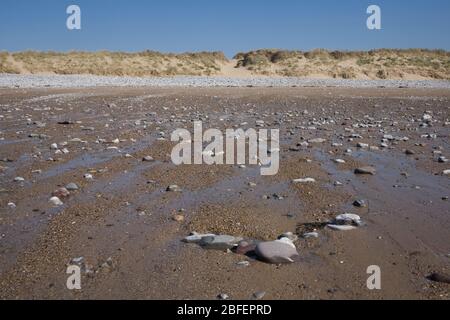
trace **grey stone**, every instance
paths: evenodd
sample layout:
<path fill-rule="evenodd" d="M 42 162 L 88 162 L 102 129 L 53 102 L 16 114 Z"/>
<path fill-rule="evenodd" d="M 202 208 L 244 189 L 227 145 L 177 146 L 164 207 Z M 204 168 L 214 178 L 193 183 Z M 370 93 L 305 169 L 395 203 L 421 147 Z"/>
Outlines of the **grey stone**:
<path fill-rule="evenodd" d="M 376 173 L 376 169 L 370 166 L 363 166 L 365 167 L 360 167 L 355 169 L 354 173 L 357 174 L 364 174 L 375 175 Z"/>
<path fill-rule="evenodd" d="M 294 258 L 298 256 L 297 250 L 295 246 L 291 241 L 286 238 L 281 239 L 273 241 L 261 242 L 256 245 L 255 252 L 258 258 L 266 262 L 274 264 L 281 264 L 290 263 L 294 262 Z"/>
<path fill-rule="evenodd" d="M 230 249 L 237 246 L 238 244 L 242 239 L 242 238 L 226 235 L 211 235 L 213 236 L 208 236 L 202 237 L 200 241 L 199 240 L 199 245 L 206 249 L 219 250 L 225 250 Z"/>

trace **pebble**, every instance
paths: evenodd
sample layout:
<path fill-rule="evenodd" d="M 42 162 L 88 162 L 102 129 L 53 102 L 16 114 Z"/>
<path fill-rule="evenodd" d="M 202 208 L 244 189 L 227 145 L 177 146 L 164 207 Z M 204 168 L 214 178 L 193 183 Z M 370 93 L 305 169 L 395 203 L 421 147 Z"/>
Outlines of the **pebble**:
<path fill-rule="evenodd" d="M 295 179 L 291 182 L 296 183 L 314 183 L 317 181 L 313 178 L 308 178 L 310 177 L 306 178 Z"/>
<path fill-rule="evenodd" d="M 256 300 L 260 300 L 265 296 L 266 292 L 264 291 L 260 291 L 253 293 L 252 297 Z"/>
<path fill-rule="evenodd" d="M 173 216 L 172 219 L 173 220 L 177 222 L 183 222 L 184 220 L 184 216 L 180 214 L 177 214 Z"/>
<path fill-rule="evenodd" d="M 346 163 L 345 160 L 341 159 L 334 159 L 334 162 L 340 164 L 345 164 Z"/>
<path fill-rule="evenodd" d="M 428 278 L 429 280 L 437 282 L 450 284 L 450 275 L 445 274 L 441 273 L 432 273 L 432 274 L 428 276 Z"/>
<path fill-rule="evenodd" d="M 195 232 L 193 232 L 188 236 L 182 239 L 184 240 L 181 240 L 187 243 L 199 243 L 203 237 L 214 236 L 216 235 L 214 234 L 199 234 Z"/>
<path fill-rule="evenodd" d="M 177 185 L 169 185 L 166 189 L 166 191 L 171 192 L 180 192 L 183 190 Z"/>
<path fill-rule="evenodd" d="M 330 224 L 326 225 L 331 229 L 339 231 L 347 231 L 352 230 L 357 228 L 355 227 L 362 225 L 361 217 L 355 214 L 347 213 L 343 213 L 345 214 L 338 215 Z"/>
<path fill-rule="evenodd" d="M 79 189 L 78 185 L 74 183 L 70 183 L 66 185 L 65 188 L 70 191 L 75 191 Z"/>
<path fill-rule="evenodd" d="M 256 247 L 256 243 L 251 242 L 247 241 L 240 241 L 238 245 L 234 250 L 235 253 L 243 255 L 246 255 L 254 251 Z"/>
<path fill-rule="evenodd" d="M 365 143 L 358 143 L 357 146 L 359 148 L 365 149 L 369 147 L 369 145 Z"/>
<path fill-rule="evenodd" d="M 446 169 L 448 170 L 444 170 L 443 173 L 445 175 L 450 175 L 450 169 Z"/>
<path fill-rule="evenodd" d="M 208 236 L 202 237 L 200 241 L 199 240 L 199 245 L 205 249 L 220 250 L 224 250 L 231 249 L 237 246 L 238 246 L 238 244 L 242 239 L 242 238 L 226 235 L 211 235 L 213 236 Z"/>
<path fill-rule="evenodd" d="M 279 239 L 286 238 L 292 241 L 293 242 L 297 241 L 298 240 L 298 236 L 294 234 L 291 232 L 286 232 L 282 234 L 277 238 Z"/>
<path fill-rule="evenodd" d="M 364 200 L 355 200 L 353 203 L 354 206 L 357 207 L 366 207 L 366 204 Z"/>
<path fill-rule="evenodd" d="M 93 178 L 93 176 L 91 174 L 87 173 L 85 175 L 84 173 L 84 178 L 88 180 L 92 180 Z"/>
<path fill-rule="evenodd" d="M 354 172 L 356 174 L 364 174 L 375 175 L 376 173 L 376 169 L 370 166 L 363 166 L 365 167 L 356 168 Z"/>
<path fill-rule="evenodd" d="M 66 188 L 62 187 L 60 187 L 52 192 L 52 196 L 54 196 L 60 198 L 68 197 L 70 194 L 70 193 Z"/>
<path fill-rule="evenodd" d="M 8 202 L 7 206 L 11 209 L 15 209 L 16 208 L 16 204 L 12 202 Z"/>
<path fill-rule="evenodd" d="M 219 300 L 228 300 L 229 298 L 229 296 L 228 295 L 224 293 L 220 293 L 217 297 Z"/>
<path fill-rule="evenodd" d="M 56 206 L 60 206 L 64 204 L 63 203 L 58 197 L 54 196 L 50 198 L 49 201 L 52 205 Z"/>
<path fill-rule="evenodd" d="M 14 180 L 16 182 L 22 182 L 26 180 L 22 177 L 15 177 Z"/>
<path fill-rule="evenodd" d="M 316 138 L 308 140 L 308 143 L 313 143 L 318 144 L 326 142 L 326 139 L 320 138 Z"/>
<path fill-rule="evenodd" d="M 154 158 L 150 156 L 146 156 L 141 160 L 145 162 L 150 162 L 154 161 Z"/>
<path fill-rule="evenodd" d="M 246 267 L 250 266 L 250 262 L 245 260 L 244 261 L 240 261 L 235 264 L 242 267 Z"/>
<path fill-rule="evenodd" d="M 255 252 L 258 258 L 268 263 L 277 264 L 293 263 L 295 261 L 293 259 L 299 255 L 296 248 L 292 241 L 286 238 L 283 238 L 278 240 L 273 241 L 261 242 L 256 245 Z"/>
<path fill-rule="evenodd" d="M 320 235 L 316 232 L 307 232 L 309 233 L 304 233 L 303 236 L 303 238 L 307 239 L 312 238 L 318 238 L 319 236 Z"/>

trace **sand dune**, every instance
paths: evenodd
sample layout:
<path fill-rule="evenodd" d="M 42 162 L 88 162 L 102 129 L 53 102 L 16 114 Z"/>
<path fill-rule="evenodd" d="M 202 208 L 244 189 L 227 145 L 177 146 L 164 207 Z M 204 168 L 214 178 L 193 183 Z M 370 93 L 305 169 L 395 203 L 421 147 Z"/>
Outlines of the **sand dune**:
<path fill-rule="evenodd" d="M 383 79 L 424 80 L 431 79 L 450 80 L 450 52 L 439 50 L 412 49 L 408 50 L 390 50 L 386 49 L 369 51 L 329 51 L 320 49 L 308 52 L 266 49 L 237 54 L 233 59 L 227 59 L 222 52 L 205 52 L 176 54 L 147 51 L 135 53 L 113 52 L 102 51 L 98 52 L 70 52 L 66 53 L 29 51 L 16 53 L 0 52 L 0 73 L 21 74 L 80 74 L 126 76 L 173 76 L 177 75 L 237 77 L 270 76 L 296 77 L 326 79 Z"/>

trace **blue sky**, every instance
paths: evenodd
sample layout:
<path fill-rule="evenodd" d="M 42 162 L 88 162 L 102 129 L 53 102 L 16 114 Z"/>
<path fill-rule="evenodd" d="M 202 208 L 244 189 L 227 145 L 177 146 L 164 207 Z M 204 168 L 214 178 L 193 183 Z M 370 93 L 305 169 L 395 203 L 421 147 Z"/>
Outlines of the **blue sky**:
<path fill-rule="evenodd" d="M 308 50 L 316 48 L 338 49 L 345 50 L 382 48 L 439 48 L 450 50 L 450 0 L 318 0 L 311 1 L 295 0 L 219 0 L 9 0 L 0 0 L 0 50 L 17 51 L 29 49 L 62 51 L 73 50 L 103 50 L 138 51 L 148 49 L 166 52 L 177 52 L 211 50 L 224 51 L 229 57 L 238 52 L 261 48 L 274 48 Z M 378 4 L 382 11 L 382 30 L 372 32 L 366 28 L 366 10 L 369 4 Z M 82 30 L 70 31 L 66 28 L 66 7 L 71 4 L 79 5 L 82 12 Z"/>

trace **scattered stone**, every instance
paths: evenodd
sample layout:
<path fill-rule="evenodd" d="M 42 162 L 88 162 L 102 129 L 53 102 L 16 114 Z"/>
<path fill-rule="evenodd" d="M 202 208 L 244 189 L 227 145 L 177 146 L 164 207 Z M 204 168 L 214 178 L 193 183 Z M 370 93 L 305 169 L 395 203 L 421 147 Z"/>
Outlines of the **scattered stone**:
<path fill-rule="evenodd" d="M 450 275 L 445 274 L 441 273 L 433 273 L 427 277 L 430 280 L 436 282 L 445 283 L 450 284 Z"/>
<path fill-rule="evenodd" d="M 177 214 L 173 216 L 172 219 L 173 220 L 177 222 L 183 222 L 184 220 L 184 216 L 180 214 Z"/>
<path fill-rule="evenodd" d="M 354 173 L 357 174 L 364 174 L 375 175 L 376 173 L 376 169 L 370 166 L 363 166 L 365 167 L 360 167 L 355 169 Z"/>
<path fill-rule="evenodd" d="M 238 262 L 235 264 L 241 267 L 248 267 L 250 264 L 250 262 L 245 260 L 243 261 Z"/>
<path fill-rule="evenodd" d="M 320 138 L 316 138 L 308 140 L 308 143 L 316 144 L 320 144 L 326 142 L 326 139 Z"/>
<path fill-rule="evenodd" d="M 8 202 L 8 205 L 7 203 L 8 208 L 13 209 L 17 208 L 16 207 L 16 204 L 12 202 Z"/>
<path fill-rule="evenodd" d="M 238 244 L 242 239 L 242 238 L 226 235 L 211 235 L 213 236 L 208 236 L 202 237 L 200 241 L 199 240 L 199 245 L 205 249 L 220 250 L 224 250 L 231 249 L 237 246 L 238 246 Z"/>
<path fill-rule="evenodd" d="M 356 229 L 356 227 L 355 226 L 345 225 L 340 225 L 328 224 L 327 227 L 334 230 L 339 231 L 348 231 Z"/>
<path fill-rule="evenodd" d="M 150 156 L 145 156 L 142 160 L 142 161 L 147 162 L 153 162 L 154 160 L 154 158 Z"/>
<path fill-rule="evenodd" d="M 199 243 L 203 237 L 215 236 L 215 234 L 200 234 L 196 232 L 192 232 L 189 236 L 185 237 L 182 241 L 188 243 Z"/>
<path fill-rule="evenodd" d="M 220 293 L 217 297 L 219 300 L 228 300 L 229 298 L 229 296 L 228 295 L 224 293 Z"/>
<path fill-rule="evenodd" d="M 180 192 L 183 190 L 177 185 L 169 185 L 166 189 L 167 192 Z"/>
<path fill-rule="evenodd" d="M 22 182 L 26 180 L 22 177 L 15 177 L 14 180 L 16 182 Z"/>
<path fill-rule="evenodd" d="M 345 160 L 341 159 L 334 159 L 333 161 L 338 164 L 344 164 L 347 162 Z"/>
<path fill-rule="evenodd" d="M 265 296 L 266 292 L 264 291 L 260 291 L 253 293 L 253 299 L 258 300 L 260 300 Z"/>
<path fill-rule="evenodd" d="M 70 193 L 66 188 L 62 187 L 60 187 L 52 192 L 52 196 L 54 196 L 60 198 L 68 197 L 70 194 Z"/>
<path fill-rule="evenodd" d="M 450 169 L 446 169 L 448 170 L 444 170 L 443 173 L 445 175 L 450 175 Z"/>
<path fill-rule="evenodd" d="M 313 178 L 308 178 L 310 177 L 306 178 L 295 179 L 291 182 L 296 183 L 314 183 L 317 181 Z"/>
<path fill-rule="evenodd" d="M 357 147 L 363 149 L 369 148 L 369 144 L 363 143 L 357 143 Z"/>
<path fill-rule="evenodd" d="M 255 252 L 254 251 L 256 247 L 256 243 L 243 240 L 244 241 L 240 241 L 238 245 L 234 250 L 234 251 L 236 254 L 247 255 L 253 252 Z"/>
<path fill-rule="evenodd" d="M 407 155 L 414 155 L 415 153 L 413 150 L 407 149 L 405 151 L 406 156 Z"/>
<path fill-rule="evenodd" d="M 74 183 L 70 183 L 66 185 L 65 188 L 69 191 L 75 191 L 79 189 L 78 185 Z"/>
<path fill-rule="evenodd" d="M 86 173 L 85 175 L 84 173 L 84 178 L 88 180 L 92 180 L 93 178 L 92 174 Z"/>
<path fill-rule="evenodd" d="M 314 238 L 318 238 L 319 236 L 320 235 L 316 232 L 307 232 L 309 233 L 304 233 L 303 236 L 303 238 L 307 239 Z"/>
<path fill-rule="evenodd" d="M 58 197 L 54 196 L 50 198 L 49 201 L 53 206 L 62 206 L 63 204 L 63 203 Z"/>
<path fill-rule="evenodd" d="M 345 213 L 345 214 L 338 215 L 331 223 L 326 226 L 333 230 L 342 231 L 347 231 L 355 229 L 363 224 L 359 215 L 349 213 Z"/>
<path fill-rule="evenodd" d="M 438 162 L 441 163 L 447 163 L 449 161 L 446 157 L 442 156 L 441 155 L 438 159 Z"/>
<path fill-rule="evenodd" d="M 268 263 L 277 264 L 293 263 L 295 261 L 293 259 L 298 256 L 298 253 L 295 246 L 292 241 L 286 238 L 284 238 L 277 240 L 273 241 L 261 242 L 256 245 L 255 252 L 258 258 Z"/>
<path fill-rule="evenodd" d="M 291 232 L 286 232 L 282 234 L 277 238 L 279 239 L 286 238 L 292 241 L 293 242 L 297 241 L 298 240 L 298 236 L 294 234 Z"/>
<path fill-rule="evenodd" d="M 366 204 L 364 200 L 355 200 L 353 203 L 354 206 L 357 207 L 366 207 Z"/>

